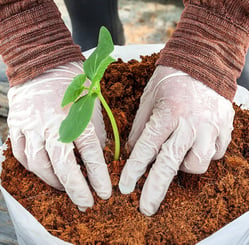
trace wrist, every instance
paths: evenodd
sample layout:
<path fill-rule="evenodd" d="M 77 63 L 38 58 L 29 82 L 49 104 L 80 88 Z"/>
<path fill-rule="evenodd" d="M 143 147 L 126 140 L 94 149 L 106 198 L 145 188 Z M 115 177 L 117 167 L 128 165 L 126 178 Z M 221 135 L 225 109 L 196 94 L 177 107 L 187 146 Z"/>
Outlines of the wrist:
<path fill-rule="evenodd" d="M 170 66 L 188 73 L 192 77 L 202 82 L 213 89 L 221 95 L 232 101 L 237 88 L 236 81 L 244 65 L 244 60 L 248 45 L 248 22 L 244 25 L 240 25 L 231 20 L 228 16 L 219 15 L 217 11 L 203 7 L 189 4 L 185 9 L 182 15 L 181 19 L 175 32 L 162 51 L 159 59 L 157 63 L 163 65 Z"/>

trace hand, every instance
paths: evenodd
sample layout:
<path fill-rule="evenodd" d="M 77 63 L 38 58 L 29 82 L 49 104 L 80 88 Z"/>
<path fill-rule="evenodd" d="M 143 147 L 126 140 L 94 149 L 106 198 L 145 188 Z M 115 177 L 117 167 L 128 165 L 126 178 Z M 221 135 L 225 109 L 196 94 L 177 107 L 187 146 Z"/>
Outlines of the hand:
<path fill-rule="evenodd" d="M 179 169 L 185 172 L 199 174 L 204 173 L 207 169 L 211 160 L 222 158 L 231 139 L 231 134 L 233 127 L 233 123 L 234 111 L 231 102 L 200 82 L 192 78 L 187 74 L 165 66 L 158 66 L 148 84 L 142 96 L 139 109 L 135 118 L 131 132 L 129 136 L 129 143 L 133 150 L 122 171 L 119 186 L 120 190 L 123 194 L 127 194 L 133 191 L 138 180 L 145 172 L 148 165 L 155 160 L 151 168 L 143 188 L 140 199 L 140 208 L 141 212 L 148 216 L 153 215 L 158 209 L 167 192 L 169 185 Z"/>
<path fill-rule="evenodd" d="M 69 84 L 75 76 L 82 73 L 82 62 L 72 62 L 48 71 L 32 80 L 20 85 L 10 88 L 8 95 L 9 103 L 10 111 L 9 109 L 8 123 L 13 151 L 14 155 L 24 167 L 38 176 L 48 184 L 60 190 L 65 190 L 73 202 L 83 211 L 87 208 L 93 206 L 93 198 L 87 183 L 80 170 L 80 166 L 76 163 L 73 148 L 76 147 L 80 153 L 86 169 L 90 183 L 100 197 L 106 199 L 110 197 L 112 189 L 107 167 L 104 160 L 102 148 L 105 143 L 106 135 L 101 110 L 101 106 L 98 100 L 96 101 L 94 113 L 91 121 L 86 129 L 80 137 L 72 143 L 65 144 L 58 141 L 59 137 L 58 133 L 61 122 L 68 114 L 69 107 L 61 108 L 61 104 L 64 93 Z"/>

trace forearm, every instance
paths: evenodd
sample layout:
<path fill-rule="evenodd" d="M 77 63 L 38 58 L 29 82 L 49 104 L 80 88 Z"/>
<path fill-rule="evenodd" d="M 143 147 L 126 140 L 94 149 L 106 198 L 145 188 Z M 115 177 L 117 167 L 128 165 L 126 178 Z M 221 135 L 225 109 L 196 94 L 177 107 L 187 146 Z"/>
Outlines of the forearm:
<path fill-rule="evenodd" d="M 243 67 L 245 56 L 248 46 L 249 40 L 248 36 L 249 22 L 248 14 L 249 10 L 249 2 L 241 0 L 217 1 L 201 1 L 196 0 L 192 1 L 185 1 L 185 8 L 183 12 L 179 23 L 175 32 L 162 51 L 160 58 L 157 63 L 163 65 L 170 66 L 183 71 L 212 88 L 221 95 L 232 101 L 236 90 L 236 80 L 239 76 Z"/>
<path fill-rule="evenodd" d="M 63 21 L 57 7 L 52 0 L 45 0 L 41 1 L 37 0 L 22 1 L 12 0 L 0 0 L 0 53 L 2 56 L 4 61 L 7 65 L 7 75 L 11 86 L 24 82 L 37 76 L 45 71 L 68 62 L 82 60 L 84 59 L 79 46 L 74 44 L 70 33 Z"/>

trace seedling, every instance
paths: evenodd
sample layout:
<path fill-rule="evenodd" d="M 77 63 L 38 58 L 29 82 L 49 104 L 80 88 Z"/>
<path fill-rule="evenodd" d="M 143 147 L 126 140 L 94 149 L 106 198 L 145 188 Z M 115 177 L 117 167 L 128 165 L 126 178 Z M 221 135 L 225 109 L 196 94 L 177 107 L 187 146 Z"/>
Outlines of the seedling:
<path fill-rule="evenodd" d="M 103 25 L 100 29 L 98 43 L 97 47 L 91 55 L 83 63 L 83 69 L 86 74 L 81 74 L 75 77 L 72 82 L 68 87 L 64 95 L 61 106 L 63 107 L 71 103 L 72 103 L 69 113 L 66 118 L 62 122 L 59 131 L 60 138 L 58 139 L 62 142 L 67 143 L 74 141 L 84 131 L 91 119 L 93 112 L 95 101 L 98 97 L 106 111 L 111 123 L 114 135 L 115 147 L 114 160 L 119 160 L 120 144 L 119 134 L 116 122 L 111 110 L 101 92 L 100 82 L 108 65 L 115 61 L 110 55 L 114 48 L 112 38 L 108 30 Z M 91 82 L 89 87 L 83 85 L 88 78 Z M 85 95 L 81 95 L 84 90 L 88 91 Z"/>

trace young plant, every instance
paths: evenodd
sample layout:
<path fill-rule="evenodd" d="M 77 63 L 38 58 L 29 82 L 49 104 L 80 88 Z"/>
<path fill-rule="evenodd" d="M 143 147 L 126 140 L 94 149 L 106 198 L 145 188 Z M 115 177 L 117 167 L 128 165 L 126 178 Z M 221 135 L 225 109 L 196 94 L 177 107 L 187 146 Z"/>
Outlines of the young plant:
<path fill-rule="evenodd" d="M 66 118 L 62 122 L 59 131 L 60 138 L 59 139 L 61 142 L 68 143 L 73 141 L 84 131 L 91 119 L 96 98 L 98 97 L 106 111 L 111 123 L 114 135 L 115 145 L 115 150 L 114 159 L 118 161 L 120 149 L 120 143 L 119 134 L 116 122 L 110 108 L 101 93 L 100 82 L 108 65 L 114 61 L 115 61 L 110 55 L 114 48 L 112 38 L 108 30 L 103 25 L 100 29 L 98 43 L 97 47 L 91 55 L 83 63 L 83 69 L 86 74 L 81 74 L 75 77 L 72 82 L 68 87 L 65 93 L 61 106 L 63 107 L 71 103 L 72 103 L 69 113 Z M 89 87 L 83 85 L 88 78 L 91 82 Z M 80 96 L 84 90 L 89 91 L 84 96 Z"/>

